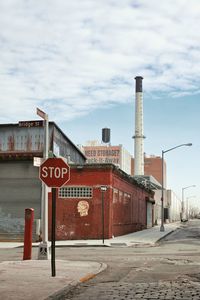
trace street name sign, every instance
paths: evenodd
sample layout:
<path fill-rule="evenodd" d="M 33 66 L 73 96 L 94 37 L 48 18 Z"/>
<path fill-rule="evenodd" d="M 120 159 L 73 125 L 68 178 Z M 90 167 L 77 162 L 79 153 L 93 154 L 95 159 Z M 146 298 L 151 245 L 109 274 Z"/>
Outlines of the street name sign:
<path fill-rule="evenodd" d="M 37 109 L 37 115 L 39 115 L 42 119 L 47 120 L 48 120 L 48 116 L 45 112 L 38 108 Z"/>

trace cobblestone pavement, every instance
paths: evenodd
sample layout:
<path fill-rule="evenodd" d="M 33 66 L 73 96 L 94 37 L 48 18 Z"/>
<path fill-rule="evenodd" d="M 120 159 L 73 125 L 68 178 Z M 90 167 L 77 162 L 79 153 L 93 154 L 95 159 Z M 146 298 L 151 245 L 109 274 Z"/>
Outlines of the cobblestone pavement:
<path fill-rule="evenodd" d="M 90 300 L 131 300 L 138 299 L 153 300 L 157 299 L 160 300 L 164 299 L 169 300 L 200 300 L 200 281 L 192 281 L 187 278 L 178 278 L 174 281 L 161 281 L 149 283 L 136 283 L 112 282 L 101 283 L 97 285 L 89 285 L 85 284 L 81 285 L 73 291 L 72 291 L 62 299 L 66 299 L 81 300 L 85 299 Z"/>
<path fill-rule="evenodd" d="M 97 260 L 107 264 L 107 269 L 97 276 L 87 282 L 83 282 L 70 290 L 65 290 L 58 294 L 58 297 L 50 297 L 54 300 L 134 300 L 142 299 L 147 300 L 200 300 L 200 242 L 199 238 L 200 234 L 200 221 L 198 221 L 178 230 L 169 236 L 159 244 L 154 247 L 144 248 L 145 247 L 135 248 L 113 248 L 80 249 L 73 249 L 73 255 L 81 256 L 86 260 Z M 67 255 L 69 259 L 70 252 L 65 249 L 60 249 L 60 254 Z"/>

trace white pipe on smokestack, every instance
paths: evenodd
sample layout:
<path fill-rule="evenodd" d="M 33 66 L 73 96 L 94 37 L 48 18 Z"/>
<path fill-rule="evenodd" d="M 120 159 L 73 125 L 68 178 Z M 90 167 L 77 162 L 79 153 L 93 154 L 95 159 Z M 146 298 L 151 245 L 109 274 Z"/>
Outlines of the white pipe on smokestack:
<path fill-rule="evenodd" d="M 143 77 L 139 76 L 137 76 L 136 78 L 135 76 L 136 83 L 135 88 L 136 88 L 135 109 L 135 128 L 134 145 L 134 176 L 140 175 L 144 175 L 144 143 L 143 139 L 145 138 L 143 134 L 143 98 L 142 83 Z"/>

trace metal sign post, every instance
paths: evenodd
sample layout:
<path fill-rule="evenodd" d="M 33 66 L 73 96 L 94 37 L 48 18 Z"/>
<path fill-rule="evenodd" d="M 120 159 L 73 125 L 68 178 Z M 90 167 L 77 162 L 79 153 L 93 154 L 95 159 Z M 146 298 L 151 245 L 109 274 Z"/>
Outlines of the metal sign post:
<path fill-rule="evenodd" d="M 104 245 L 105 232 L 104 231 L 104 194 L 107 190 L 107 186 L 101 186 L 100 190 L 101 189 L 102 204 L 102 241 Z"/>
<path fill-rule="evenodd" d="M 39 246 L 38 257 L 38 259 L 49 259 L 49 255 L 48 234 L 48 189 L 47 187 L 43 182 L 42 187 L 42 198 L 41 205 L 42 235 L 42 241 Z M 44 121 L 44 140 L 43 155 L 43 159 L 47 159 L 48 158 L 49 138 L 49 125 L 48 114 L 47 114 L 38 108 L 37 109 L 37 115 L 39 115 Z"/>
<path fill-rule="evenodd" d="M 64 184 L 70 180 L 70 168 L 68 164 L 61 158 L 49 158 L 43 162 L 40 166 L 39 173 L 39 177 L 42 182 L 47 186 L 52 188 L 52 216 L 51 237 L 51 261 L 52 277 L 56 277 L 55 255 L 55 249 L 56 227 L 56 206 L 57 188 L 61 188 Z"/>
<path fill-rule="evenodd" d="M 52 277 L 54 277 L 56 276 L 56 272 L 55 255 L 55 250 L 56 226 L 56 202 L 57 188 L 52 188 L 52 218 L 51 235 L 51 265 Z"/>

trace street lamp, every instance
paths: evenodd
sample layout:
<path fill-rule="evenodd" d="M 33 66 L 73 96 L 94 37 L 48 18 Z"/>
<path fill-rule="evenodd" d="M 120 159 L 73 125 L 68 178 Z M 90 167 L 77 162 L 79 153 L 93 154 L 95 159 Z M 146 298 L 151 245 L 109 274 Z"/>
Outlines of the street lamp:
<path fill-rule="evenodd" d="M 182 212 L 181 221 L 182 221 L 184 216 L 183 215 L 185 210 L 184 207 L 184 190 L 192 187 L 196 187 L 196 185 L 192 185 L 184 187 L 182 189 Z"/>
<path fill-rule="evenodd" d="M 171 148 L 167 150 L 162 150 L 162 187 L 161 204 L 161 222 L 160 231 L 165 231 L 164 224 L 164 155 L 165 153 L 173 150 L 180 147 L 185 146 L 192 146 L 192 143 L 188 143 L 186 144 L 181 144 L 177 146 Z"/>

